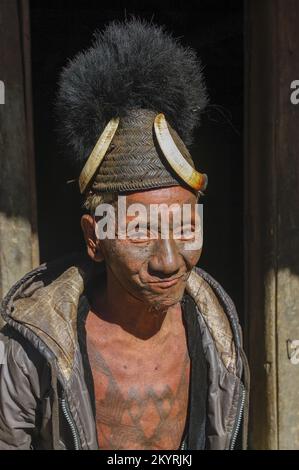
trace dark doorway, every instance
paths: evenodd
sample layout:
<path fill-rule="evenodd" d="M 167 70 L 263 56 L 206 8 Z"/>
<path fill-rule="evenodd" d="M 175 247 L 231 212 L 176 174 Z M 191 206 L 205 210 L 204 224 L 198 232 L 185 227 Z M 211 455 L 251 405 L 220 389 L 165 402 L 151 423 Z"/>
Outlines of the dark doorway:
<path fill-rule="evenodd" d="M 187 2 L 129 1 L 111 1 L 106 5 L 98 1 L 86 0 L 82 1 L 59 0 L 43 1 L 31 0 L 33 85 L 35 141 L 37 177 L 38 221 L 41 261 L 50 260 L 83 247 L 80 225 L 80 201 L 76 183 L 65 183 L 77 177 L 69 169 L 55 141 L 53 106 L 59 72 L 69 57 L 73 57 L 77 52 L 89 46 L 95 29 L 100 29 L 108 22 L 114 19 L 122 19 L 132 14 L 163 24 L 186 44 L 196 49 L 204 64 L 210 99 L 210 103 L 196 136 L 196 143 L 191 150 L 199 169 L 209 174 L 209 186 L 204 201 L 204 250 L 199 264 L 218 280 L 233 298 L 243 321 L 243 271 L 243 54 L 243 2 L 236 0 L 200 0 Z"/>

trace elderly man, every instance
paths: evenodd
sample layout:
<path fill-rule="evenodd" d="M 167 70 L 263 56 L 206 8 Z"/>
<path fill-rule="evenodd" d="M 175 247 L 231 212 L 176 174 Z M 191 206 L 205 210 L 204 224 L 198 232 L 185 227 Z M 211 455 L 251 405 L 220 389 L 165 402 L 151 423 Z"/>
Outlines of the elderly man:
<path fill-rule="evenodd" d="M 133 19 L 122 24 L 113 23 L 97 36 L 91 48 L 77 56 L 62 72 L 57 102 L 62 141 L 76 164 L 85 212 L 80 220 L 88 252 L 43 265 L 26 275 L 11 289 L 2 304 L 2 314 L 6 323 L 1 338 L 4 351 L 0 379 L 0 449 L 233 449 L 243 420 L 243 440 L 246 441 L 246 408 L 248 393 L 246 387 L 247 365 L 242 348 L 241 333 L 234 305 L 218 283 L 196 265 L 201 254 L 202 240 L 198 203 L 207 183 L 207 176 L 196 171 L 186 144 L 190 144 L 192 131 L 208 101 L 200 64 L 193 51 L 186 49 L 159 27 Z"/>

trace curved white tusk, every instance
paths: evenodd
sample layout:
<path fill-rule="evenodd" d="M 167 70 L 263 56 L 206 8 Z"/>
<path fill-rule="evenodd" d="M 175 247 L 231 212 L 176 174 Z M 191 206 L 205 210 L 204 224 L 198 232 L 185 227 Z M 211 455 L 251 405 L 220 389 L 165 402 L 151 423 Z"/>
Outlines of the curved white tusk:
<path fill-rule="evenodd" d="M 164 114 L 160 113 L 155 117 L 154 126 L 156 136 L 161 149 L 168 162 L 177 175 L 179 175 L 183 181 L 187 182 L 187 185 L 198 191 L 206 189 L 207 184 L 207 175 L 197 172 L 182 155 L 175 143 L 170 133 Z"/>
<path fill-rule="evenodd" d="M 112 118 L 109 122 L 100 136 L 97 142 L 84 166 L 80 174 L 79 179 L 79 184 L 80 192 L 83 193 L 103 160 L 110 144 L 114 136 L 119 124 L 119 118 Z"/>

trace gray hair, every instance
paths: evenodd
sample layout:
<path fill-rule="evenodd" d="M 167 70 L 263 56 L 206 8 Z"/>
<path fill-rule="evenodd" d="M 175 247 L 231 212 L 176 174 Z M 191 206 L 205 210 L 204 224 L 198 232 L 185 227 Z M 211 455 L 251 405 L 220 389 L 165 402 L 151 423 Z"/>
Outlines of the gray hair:
<path fill-rule="evenodd" d="M 91 215 L 94 215 L 97 207 L 98 205 L 106 203 L 109 204 L 114 204 L 117 200 L 117 198 L 118 194 L 114 192 L 110 193 L 111 192 L 101 192 L 103 193 L 90 191 L 87 195 L 85 200 L 83 204 L 83 208 L 87 210 Z"/>

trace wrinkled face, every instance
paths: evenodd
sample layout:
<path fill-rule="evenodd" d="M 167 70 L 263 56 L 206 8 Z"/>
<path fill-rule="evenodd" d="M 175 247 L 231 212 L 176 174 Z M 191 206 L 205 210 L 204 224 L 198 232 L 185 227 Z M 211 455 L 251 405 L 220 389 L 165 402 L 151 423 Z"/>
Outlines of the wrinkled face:
<path fill-rule="evenodd" d="M 188 227 L 184 226 L 184 233 L 181 235 L 181 226 L 186 224 L 184 220 L 179 228 L 170 210 L 169 237 L 161 237 L 161 217 L 160 217 L 153 233 L 152 227 L 149 223 L 151 218 L 148 216 L 148 224 L 139 231 L 137 235 L 129 228 L 134 216 L 126 214 L 126 225 L 128 236 L 124 239 L 120 239 L 116 230 L 116 239 L 98 240 L 101 252 L 105 260 L 107 267 L 120 285 L 133 296 L 152 307 L 159 306 L 159 308 L 173 305 L 181 300 L 189 274 L 199 259 L 201 252 L 201 247 L 197 245 L 196 249 L 187 249 L 186 245 L 192 240 L 195 234 L 196 208 L 196 196 L 188 190 L 179 186 L 163 188 L 126 194 L 126 207 L 136 203 L 144 205 L 149 216 L 151 209 L 152 205 L 166 204 L 168 207 L 174 204 L 182 208 L 183 204 L 189 204 L 191 217 L 189 220 Z"/>

